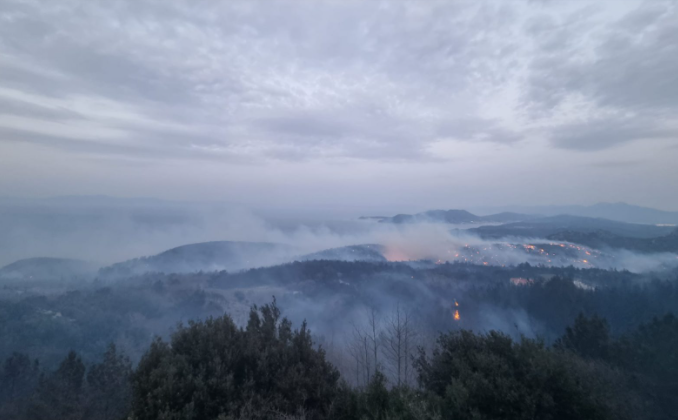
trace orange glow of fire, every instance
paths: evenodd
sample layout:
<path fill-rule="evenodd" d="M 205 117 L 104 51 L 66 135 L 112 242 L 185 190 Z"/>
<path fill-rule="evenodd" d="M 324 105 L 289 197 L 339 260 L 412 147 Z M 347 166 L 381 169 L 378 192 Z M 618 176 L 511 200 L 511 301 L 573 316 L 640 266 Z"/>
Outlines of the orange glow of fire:
<path fill-rule="evenodd" d="M 455 310 L 454 315 L 454 319 L 455 321 L 459 321 L 460 319 L 460 315 L 458 310 Z"/>
<path fill-rule="evenodd" d="M 407 253 L 402 250 L 393 247 L 389 247 L 385 250 L 384 255 L 389 262 L 409 261 L 410 259 Z"/>

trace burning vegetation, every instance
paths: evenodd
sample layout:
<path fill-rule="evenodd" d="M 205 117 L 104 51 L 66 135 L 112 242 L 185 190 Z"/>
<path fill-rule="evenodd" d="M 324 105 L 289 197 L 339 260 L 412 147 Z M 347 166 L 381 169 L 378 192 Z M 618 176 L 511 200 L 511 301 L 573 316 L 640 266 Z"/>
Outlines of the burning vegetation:
<path fill-rule="evenodd" d="M 425 252 L 418 250 L 410 252 L 402 248 L 386 247 L 385 257 L 388 261 L 397 262 L 402 261 L 431 260 L 436 264 L 444 264 L 448 262 L 460 262 L 488 266 L 508 266 L 523 262 L 527 262 L 549 266 L 572 266 L 584 268 L 591 267 L 602 267 L 614 265 L 614 256 L 589 248 L 569 243 L 550 242 L 531 244 L 499 243 L 480 245 L 465 244 L 461 245 L 441 245 L 439 249 L 430 249 Z"/>
<path fill-rule="evenodd" d="M 455 321 L 459 321 L 460 319 L 460 315 L 458 307 L 459 307 L 459 303 L 455 300 L 454 304 L 453 313 L 453 318 Z"/>

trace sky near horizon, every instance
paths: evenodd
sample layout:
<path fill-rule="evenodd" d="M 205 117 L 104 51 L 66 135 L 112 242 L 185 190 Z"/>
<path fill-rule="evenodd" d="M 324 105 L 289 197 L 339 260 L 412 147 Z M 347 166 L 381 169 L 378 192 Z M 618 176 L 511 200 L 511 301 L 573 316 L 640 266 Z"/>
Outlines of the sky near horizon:
<path fill-rule="evenodd" d="M 614 200 L 678 211 L 678 1 L 644 1 L 327 1 L 5 0 L 0 3 L 0 196 L 106 195 L 155 197 L 176 200 L 223 200 L 255 207 L 410 209 L 508 205 L 587 204 Z"/>

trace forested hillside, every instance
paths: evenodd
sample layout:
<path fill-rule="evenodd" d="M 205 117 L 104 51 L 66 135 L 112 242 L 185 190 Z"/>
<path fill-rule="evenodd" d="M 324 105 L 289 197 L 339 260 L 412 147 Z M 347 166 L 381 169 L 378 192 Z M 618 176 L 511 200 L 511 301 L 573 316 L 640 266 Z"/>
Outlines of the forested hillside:
<path fill-rule="evenodd" d="M 552 347 L 537 339 L 514 339 L 500 332 L 476 333 L 466 330 L 440 334 L 430 350 L 421 347 L 402 356 L 414 371 L 415 382 L 387 380 L 384 364 L 376 357 L 373 364 L 356 364 L 356 369 L 365 370 L 367 382 L 352 387 L 327 358 L 326 350 L 317 346 L 305 322 L 296 328 L 282 315 L 275 301 L 260 308 L 252 307 L 246 326 L 238 327 L 228 315 L 179 326 L 168 341 L 154 338 L 136 367 L 112 344 L 95 362 L 84 363 L 78 353 L 70 351 L 54 369 L 44 369 L 38 360 L 17 352 L 6 358 L 0 377 L 0 414 L 3 419 L 174 419 L 197 418 L 232 419 L 384 419 L 488 418 L 525 419 L 541 418 L 560 419 L 673 419 L 677 409 L 675 377 L 678 373 L 674 350 L 678 342 L 678 319 L 671 315 L 656 318 L 621 336 L 611 335 L 605 319 L 579 315 Z M 365 351 L 371 352 L 376 343 L 365 341 Z"/>

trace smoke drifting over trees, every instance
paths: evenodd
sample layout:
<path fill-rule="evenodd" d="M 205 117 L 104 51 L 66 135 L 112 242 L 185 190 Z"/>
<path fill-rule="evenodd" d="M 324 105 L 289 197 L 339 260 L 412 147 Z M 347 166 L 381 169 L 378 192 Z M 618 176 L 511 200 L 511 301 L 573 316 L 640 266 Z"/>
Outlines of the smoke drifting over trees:
<path fill-rule="evenodd" d="M 671 241 L 674 228 L 577 218 L 529 216 L 529 221 L 498 224 L 413 222 L 400 224 L 368 219 L 340 222 L 283 223 L 267 221 L 246 211 L 220 213 L 223 223 L 208 242 L 188 243 L 123 260 L 105 256 L 107 248 L 120 246 L 115 240 L 93 246 L 88 255 L 101 254 L 97 261 L 59 258 L 74 257 L 88 242 L 35 255 L 45 248 L 14 250 L 26 258 L 0 267 L 0 326 L 3 332 L 0 359 L 4 360 L 2 414 L 16 420 L 59 413 L 56 418 L 152 418 L 181 415 L 263 418 L 294 416 L 301 418 L 358 418 L 377 415 L 389 418 L 434 418 L 452 413 L 462 419 L 476 412 L 493 419 L 499 411 L 567 419 L 576 413 L 597 418 L 670 418 L 673 366 L 664 342 L 675 340 L 673 314 L 678 312 L 678 256 L 670 252 L 659 253 L 558 239 L 558 235 L 604 238 L 614 235 L 633 241 Z M 116 228 L 139 248 L 151 249 L 158 238 L 200 237 L 214 214 L 183 205 L 166 211 L 154 204 L 126 206 L 111 225 L 113 211 L 88 205 L 78 210 L 46 207 L 58 215 L 43 224 L 30 222 L 32 234 L 49 236 L 64 227 L 52 220 L 68 220 L 74 237 L 87 238 L 85 213 L 99 224 L 96 236 Z M 564 393 L 572 400 L 567 406 L 547 402 Z M 652 343 L 653 348 L 636 348 L 642 339 Z M 185 216 L 163 218 L 167 211 Z M 507 385 L 487 386 L 498 379 Z M 521 397 L 509 398 L 508 388 Z"/>

